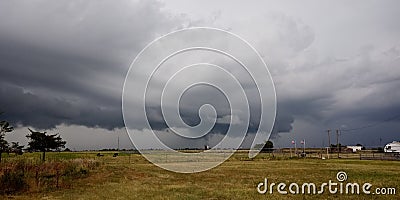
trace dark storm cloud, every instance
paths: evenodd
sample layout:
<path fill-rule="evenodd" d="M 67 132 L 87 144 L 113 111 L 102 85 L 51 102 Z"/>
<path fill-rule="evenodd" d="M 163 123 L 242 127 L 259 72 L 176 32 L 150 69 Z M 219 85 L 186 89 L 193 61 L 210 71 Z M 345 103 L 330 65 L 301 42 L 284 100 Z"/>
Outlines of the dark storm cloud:
<path fill-rule="evenodd" d="M 31 126 L 39 128 L 53 128 L 61 123 L 85 125 L 90 127 L 97 126 L 109 129 L 123 126 L 120 111 L 120 92 L 122 85 L 122 81 L 114 82 L 111 79 L 123 79 L 124 70 L 122 63 L 112 61 L 100 58 L 96 59 L 84 57 L 78 54 L 63 52 L 57 49 L 51 50 L 38 47 L 21 44 L 17 42 L 8 42 L 0 41 L 1 45 L 0 56 L 5 59 L 0 59 L 0 66 L 5 69 L 0 80 L 1 84 L 2 96 L 7 98 L 0 99 L 3 110 L 10 115 L 13 122 L 25 126 Z"/>
<path fill-rule="evenodd" d="M 122 127 L 121 100 L 122 87 L 125 74 L 135 54 L 158 34 L 180 26 L 179 19 L 175 19 L 160 10 L 162 6 L 158 1 L 122 1 L 117 4 L 112 2 L 63 1 L 59 2 L 45 1 L 33 1 L 28 3 L 4 1 L 0 3 L 0 89 L 1 93 L 0 104 L 0 109 L 6 112 L 9 119 L 16 124 L 44 129 L 51 128 L 61 124 L 73 124 L 110 129 Z"/>
<path fill-rule="evenodd" d="M 43 96 L 24 91 L 24 88 L 4 84 L 0 89 L 0 96 L 5 97 L 1 102 L 7 118 L 15 124 L 19 124 L 25 126 L 30 126 L 41 129 L 48 129 L 54 128 L 58 125 L 63 124 L 69 125 L 73 124 L 84 125 L 88 127 L 100 127 L 108 129 L 112 129 L 123 126 L 121 112 L 119 106 L 111 107 L 113 106 L 105 107 L 99 106 L 98 102 L 95 103 L 75 101 L 69 101 L 64 98 L 60 98 L 55 95 L 51 96 L 47 95 Z"/>

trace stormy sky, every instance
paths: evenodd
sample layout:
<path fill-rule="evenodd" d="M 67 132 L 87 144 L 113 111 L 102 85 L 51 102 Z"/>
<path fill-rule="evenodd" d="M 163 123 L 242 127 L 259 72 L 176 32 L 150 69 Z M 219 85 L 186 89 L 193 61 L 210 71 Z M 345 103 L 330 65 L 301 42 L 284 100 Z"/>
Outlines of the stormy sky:
<path fill-rule="evenodd" d="M 16 127 L 15 131 L 7 136 L 8 141 L 19 141 L 26 145 L 27 127 L 59 134 L 67 141 L 67 147 L 77 150 L 85 149 L 116 148 L 117 138 L 120 138 L 121 148 L 133 148 L 127 136 L 122 116 L 122 90 L 125 77 L 134 58 L 149 42 L 172 31 L 184 28 L 200 26 L 212 27 L 230 31 L 242 37 L 254 46 L 268 65 L 276 88 L 277 115 L 271 139 L 277 147 L 287 147 L 291 145 L 290 141 L 305 139 L 310 147 L 326 146 L 328 142 L 326 129 L 341 129 L 340 142 L 344 144 L 363 144 L 367 146 L 377 146 L 400 138 L 400 19 L 400 1 L 304 1 L 300 2 L 280 1 L 189 1 L 170 0 L 166 1 L 145 0 L 133 1 L 89 1 L 68 0 L 64 1 L 34 0 L 30 1 L 0 1 L 0 110 L 6 112 L 0 117 L 9 121 Z M 173 147 L 200 147 L 207 143 L 211 144 L 223 137 L 223 133 L 226 128 L 225 117 L 230 116 L 223 104 L 217 107 L 218 114 L 217 127 L 205 141 L 168 141 Z M 181 112 L 184 122 L 196 124 L 199 118 L 197 111 L 202 104 L 198 97 L 189 94 Z M 150 122 L 159 132 L 167 132 L 157 109 L 149 110 Z M 203 89 L 198 91 L 201 97 L 214 97 L 210 100 L 224 104 L 225 100 L 212 90 Z M 242 146 L 247 147 L 257 125 L 256 121 L 249 128 L 249 135 Z M 138 125 L 137 131 L 148 132 Z M 252 110 L 257 113 L 257 104 Z"/>

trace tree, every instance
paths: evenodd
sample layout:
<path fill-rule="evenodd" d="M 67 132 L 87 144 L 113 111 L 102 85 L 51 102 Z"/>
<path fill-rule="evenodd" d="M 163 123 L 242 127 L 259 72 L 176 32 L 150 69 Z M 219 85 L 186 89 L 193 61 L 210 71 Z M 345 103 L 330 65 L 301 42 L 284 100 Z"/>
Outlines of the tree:
<path fill-rule="evenodd" d="M 274 148 L 273 142 L 268 140 L 269 141 L 265 141 L 267 142 L 265 143 L 263 148 L 262 151 L 271 153 L 272 151 L 273 153 L 273 146 Z"/>
<path fill-rule="evenodd" d="M 262 153 L 263 152 L 267 152 L 271 153 L 273 150 L 273 142 L 268 140 L 269 141 L 267 141 L 264 143 L 257 144 L 253 147 L 256 149 L 260 149 Z"/>
<path fill-rule="evenodd" d="M 264 148 L 267 148 L 272 149 L 274 146 L 272 141 L 266 141 L 265 146 L 264 144 Z"/>
<path fill-rule="evenodd" d="M 11 127 L 9 123 L 6 121 L 0 121 L 0 163 L 2 158 L 1 156 L 3 152 L 7 151 L 9 147 L 8 143 L 5 139 L 5 133 L 7 133 L 13 131 L 13 127 Z M 0 115 L 2 114 L 1 112 Z"/>
<path fill-rule="evenodd" d="M 0 138 L 0 163 L 2 158 L 2 153 L 7 151 L 9 146 L 7 141 L 4 139 L 4 135 L 1 135 Z"/>
<path fill-rule="evenodd" d="M 60 137 L 58 133 L 56 134 L 50 135 L 46 135 L 47 132 L 42 132 L 34 131 L 28 128 L 28 130 L 32 133 L 26 136 L 26 137 L 30 139 L 28 143 L 28 150 L 31 151 L 39 151 L 43 153 L 42 160 L 43 161 L 45 161 L 45 154 L 47 151 L 54 150 L 58 150 L 65 147 L 66 141 L 63 141 L 61 137 Z"/>
<path fill-rule="evenodd" d="M 15 153 L 17 155 L 22 155 L 23 151 L 22 151 L 24 147 L 23 145 L 19 145 L 19 142 L 12 142 L 11 146 L 10 147 L 10 152 Z"/>

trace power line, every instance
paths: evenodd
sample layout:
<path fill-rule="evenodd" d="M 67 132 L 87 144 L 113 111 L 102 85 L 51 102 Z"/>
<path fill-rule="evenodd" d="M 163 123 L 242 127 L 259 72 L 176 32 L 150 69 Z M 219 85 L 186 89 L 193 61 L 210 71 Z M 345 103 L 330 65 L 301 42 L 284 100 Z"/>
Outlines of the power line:
<path fill-rule="evenodd" d="M 387 122 L 400 118 L 400 114 L 396 115 L 392 117 L 382 121 L 371 124 L 366 125 L 355 128 L 347 129 L 342 129 L 339 131 L 344 132 L 347 134 L 347 133 L 357 131 L 363 129 L 374 127 Z"/>

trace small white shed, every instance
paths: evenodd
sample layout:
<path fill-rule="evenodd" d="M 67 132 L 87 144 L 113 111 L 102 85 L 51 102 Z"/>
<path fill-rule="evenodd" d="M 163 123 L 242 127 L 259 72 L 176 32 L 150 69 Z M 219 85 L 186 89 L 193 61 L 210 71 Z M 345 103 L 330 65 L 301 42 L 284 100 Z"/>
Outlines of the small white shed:
<path fill-rule="evenodd" d="M 348 149 L 352 149 L 352 152 L 355 153 L 358 151 L 361 151 L 362 150 L 362 146 L 347 146 Z"/>

